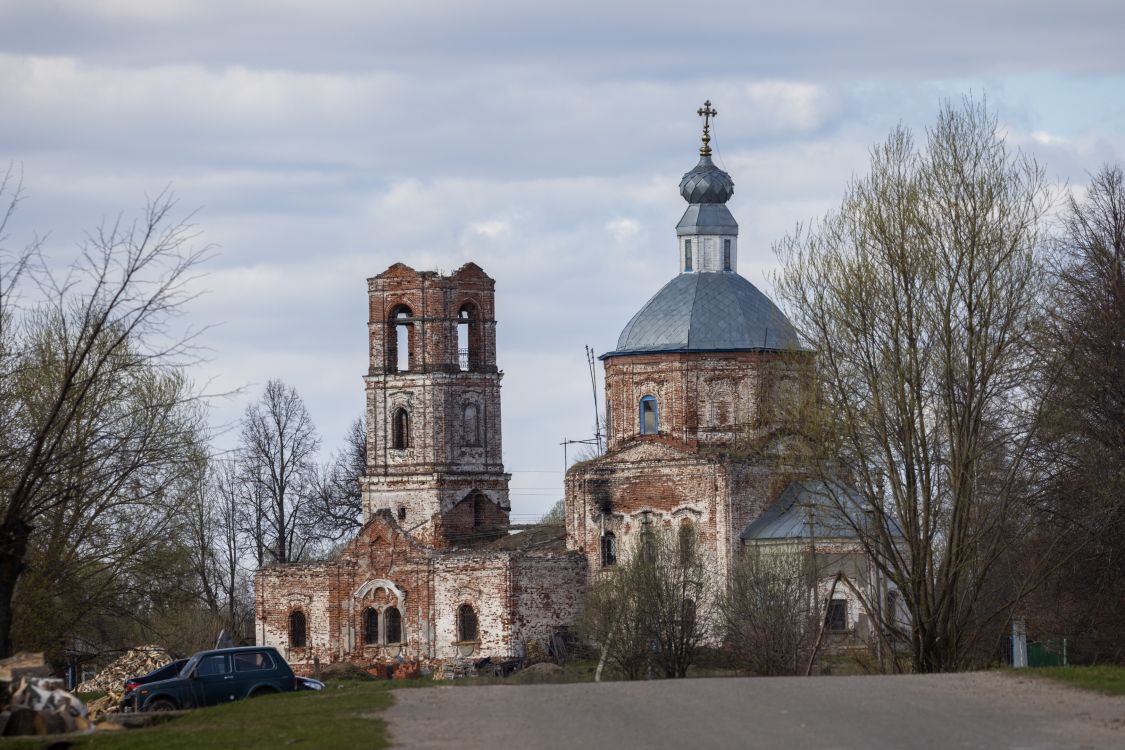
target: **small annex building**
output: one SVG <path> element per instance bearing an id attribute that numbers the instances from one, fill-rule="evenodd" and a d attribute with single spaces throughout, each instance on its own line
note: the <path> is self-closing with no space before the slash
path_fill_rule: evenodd
<path id="1" fill-rule="evenodd" d="M 500 384 L 503 375 L 496 366 L 494 281 L 472 262 L 448 275 L 417 271 L 399 263 L 368 281 L 370 355 L 366 377 L 367 472 L 363 480 L 363 526 L 335 561 L 265 566 L 256 573 L 256 642 L 276 646 L 296 668 L 308 670 L 314 662 L 352 662 L 364 665 L 397 659 L 424 660 L 521 656 L 532 640 L 544 646 L 558 627 L 574 622 L 587 575 L 585 558 L 565 549 L 563 534 L 509 534 L 508 477 L 502 463 Z"/>
<path id="2" fill-rule="evenodd" d="M 756 551 L 765 555 L 805 556 L 814 567 L 813 574 L 817 580 L 817 594 L 823 609 L 827 650 L 837 652 L 870 650 L 880 637 L 875 630 L 879 623 L 893 623 L 900 629 L 909 625 L 909 616 L 897 589 L 872 561 L 856 531 L 866 523 L 863 499 L 845 484 L 811 480 L 791 482 L 776 501 L 742 531 L 740 538 L 744 552 Z M 884 631 L 884 643 L 894 645 L 894 635 Z"/>

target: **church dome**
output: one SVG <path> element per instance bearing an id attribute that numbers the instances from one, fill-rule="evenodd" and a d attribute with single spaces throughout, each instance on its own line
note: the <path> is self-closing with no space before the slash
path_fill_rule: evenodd
<path id="1" fill-rule="evenodd" d="M 621 355 L 664 352 L 777 351 L 800 348 L 797 333 L 785 315 L 769 298 L 739 274 L 730 272 L 699 272 L 679 274 L 657 292 L 627 324 L 620 335 L 615 351 L 605 354 L 602 358 Z"/>
<path id="2" fill-rule="evenodd" d="M 682 197 L 690 204 L 725 203 L 732 197 L 734 190 L 734 183 L 729 174 L 716 166 L 709 155 L 703 154 L 700 158 L 699 163 L 691 170 L 684 174 L 679 186 Z"/>

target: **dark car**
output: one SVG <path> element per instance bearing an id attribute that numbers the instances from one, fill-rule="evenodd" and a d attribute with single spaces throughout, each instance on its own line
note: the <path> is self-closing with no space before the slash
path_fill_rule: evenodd
<path id="1" fill-rule="evenodd" d="M 127 678 L 124 683 L 125 692 L 120 704 L 121 710 L 128 712 L 134 710 L 136 696 L 135 691 L 142 685 L 173 678 L 179 675 L 189 659 L 185 658 L 175 660 L 144 675 Z"/>
<path id="2" fill-rule="evenodd" d="M 131 692 L 141 685 L 172 678 L 178 676 L 189 660 L 190 659 L 184 658 L 170 662 L 170 663 L 141 676 L 128 677 L 125 681 L 125 693 Z"/>
<path id="3" fill-rule="evenodd" d="M 177 677 L 140 685 L 125 698 L 137 711 L 160 711 L 184 709 L 215 705 L 249 697 L 297 690 L 306 688 L 279 653 L 273 647 L 239 647 L 198 652 L 189 659 Z"/>

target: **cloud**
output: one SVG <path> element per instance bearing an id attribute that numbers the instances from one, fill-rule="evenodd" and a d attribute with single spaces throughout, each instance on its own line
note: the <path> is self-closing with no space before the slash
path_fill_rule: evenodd
<path id="1" fill-rule="evenodd" d="M 0 1 L 0 143 L 23 168 L 28 196 L 17 219 L 18 231 L 48 233 L 47 250 L 60 261 L 72 256 L 84 230 L 142 205 L 145 196 L 170 185 L 219 254 L 208 266 L 207 293 L 190 308 L 192 322 L 223 324 L 210 334 L 211 362 L 198 373 L 226 388 L 250 385 L 250 390 L 215 407 L 217 423 L 233 421 L 266 380 L 281 376 L 303 393 L 330 449 L 361 407 L 366 355 L 366 279 L 396 262 L 449 271 L 472 259 L 496 279 L 507 468 L 518 472 L 559 466 L 562 437 L 585 437 L 593 419 L 583 346 L 607 352 L 632 314 L 677 271 L 674 226 L 685 208 L 676 184 L 699 156 L 699 105 L 709 97 L 721 113 L 715 122 L 716 158 L 737 183 L 731 209 L 741 226 L 740 272 L 765 290 L 774 263 L 771 244 L 795 226 L 837 205 L 847 180 L 866 169 L 869 147 L 900 121 L 922 132 L 943 97 L 986 93 L 1008 129 L 1010 142 L 1043 161 L 1053 181 L 1081 188 L 1088 170 L 1125 158 L 1125 118 L 1116 95 L 1125 85 L 1125 61 L 1116 51 L 1125 7 L 1032 0 L 986 13 L 966 0 L 940 5 L 814 2 L 805 7 L 720 2 L 697 14 L 671 4 L 632 5 L 584 0 L 558 5 L 443 0 L 406 3 L 268 1 L 135 3 L 122 0 L 20 3 Z"/>
<path id="2" fill-rule="evenodd" d="M 504 220 L 493 219 L 470 223 L 470 227 L 471 231 L 480 236 L 493 239 L 510 234 L 512 228 L 510 223 Z"/>
<path id="3" fill-rule="evenodd" d="M 616 242 L 620 243 L 637 235 L 641 229 L 640 225 L 636 220 L 628 218 L 618 218 L 610 221 L 605 225 L 607 230 Z"/>

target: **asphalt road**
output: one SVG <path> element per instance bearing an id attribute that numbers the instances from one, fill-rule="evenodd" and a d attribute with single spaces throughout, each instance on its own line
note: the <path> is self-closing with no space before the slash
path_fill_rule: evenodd
<path id="1" fill-rule="evenodd" d="M 624 683 L 459 687 L 396 690 L 395 703 L 385 714 L 395 748 L 516 748 L 520 750 L 670 748 L 698 750 L 705 748 L 750 748 L 899 750 L 905 748 L 959 748 L 1049 750 L 1060 748 L 1125 748 L 1125 699 L 1102 696 L 1040 680 L 988 672 L 953 675 L 856 677 L 695 679 Z"/>

